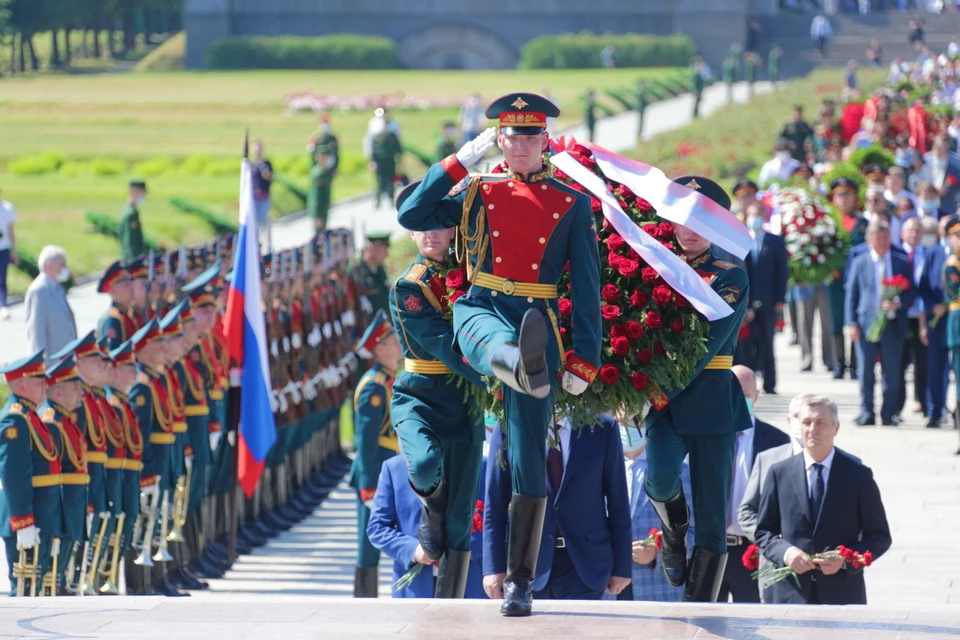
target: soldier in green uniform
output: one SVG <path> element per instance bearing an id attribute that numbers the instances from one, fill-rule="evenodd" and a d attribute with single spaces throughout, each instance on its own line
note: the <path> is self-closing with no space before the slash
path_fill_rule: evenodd
<path id="1" fill-rule="evenodd" d="M 26 550 L 26 560 L 31 563 L 36 544 L 38 561 L 43 571 L 50 565 L 52 537 L 61 535 L 61 500 L 59 482 L 60 465 L 58 457 L 57 439 L 35 411 L 43 403 L 46 391 L 44 354 L 42 350 L 30 356 L 0 367 L 11 394 L 0 413 L 0 527 L 5 547 L 11 595 L 15 595 L 18 588 L 13 569 L 21 550 Z M 24 593 L 29 593 L 29 585 L 23 585 Z M 37 582 L 36 591 L 41 591 Z"/>
<path id="2" fill-rule="evenodd" d="M 441 133 L 436 146 L 436 161 L 439 161 L 448 156 L 456 152 L 459 147 L 457 136 L 457 131 L 456 124 L 448 121 L 443 123 Z"/>
<path id="3" fill-rule="evenodd" d="M 807 160 L 807 154 L 813 147 L 814 130 L 803 118 L 803 105 L 797 105 L 794 107 L 793 120 L 785 124 L 780 133 L 780 137 L 789 140 L 793 146 L 791 152 L 792 157 L 800 163 L 805 163 Z"/>
<path id="4" fill-rule="evenodd" d="M 37 412 L 53 434 L 59 452 L 62 531 L 59 547 L 57 574 L 57 593 L 65 593 L 65 576 L 74 547 L 84 541 L 87 509 L 87 490 L 89 482 L 86 440 L 76 421 L 76 412 L 81 406 L 83 391 L 73 354 L 69 353 L 64 357 L 47 368 L 47 399 Z"/>
<path id="5" fill-rule="evenodd" d="M 783 54 L 782 50 L 778 45 L 774 45 L 771 49 L 768 56 L 768 73 L 770 81 L 776 87 L 780 79 L 780 67 L 781 59 Z"/>
<path id="6" fill-rule="evenodd" d="M 133 296 L 132 280 L 130 274 L 122 262 L 118 261 L 108 267 L 98 284 L 98 292 L 108 294 L 111 299 L 111 304 L 107 311 L 97 324 L 97 336 L 106 338 L 108 350 L 114 349 L 131 338 L 136 329 L 136 323 L 132 312 Z"/>
<path id="7" fill-rule="evenodd" d="M 379 310 L 388 311 L 390 285 L 384 265 L 389 253 L 390 241 L 390 232 L 367 233 L 367 244 L 364 248 L 362 256 L 354 268 L 352 276 L 365 311 L 370 317 Z M 362 302 L 365 297 L 367 302 Z"/>
<path id="8" fill-rule="evenodd" d="M 744 65 L 745 79 L 748 84 L 748 94 L 752 97 L 754 89 L 754 84 L 757 79 L 757 73 L 760 59 L 757 53 L 751 52 L 747 52 L 744 57 Z"/>
<path id="9" fill-rule="evenodd" d="M 321 231 L 326 228 L 331 200 L 332 182 L 336 172 L 336 160 L 329 145 L 317 145 L 314 151 L 315 163 L 311 169 L 309 178 L 310 184 L 307 199 L 307 211 L 314 222 L 316 231 Z"/>
<path id="10" fill-rule="evenodd" d="M 394 196 L 394 181 L 402 152 L 402 147 L 398 137 L 390 128 L 385 117 L 377 117 L 371 123 L 368 134 L 371 138 L 370 159 L 376 182 L 376 192 L 375 199 L 376 207 L 379 208 L 383 196 L 387 197 L 389 202 L 393 202 Z"/>
<path id="11" fill-rule="evenodd" d="M 597 107 L 596 102 L 596 95 L 595 90 L 591 89 L 587 91 L 584 99 L 585 117 L 585 124 L 588 134 L 588 140 L 592 143 L 595 139 L 595 131 L 597 120 L 596 111 Z"/>
<path id="12" fill-rule="evenodd" d="M 318 117 L 318 129 L 311 137 L 307 147 L 307 151 L 310 157 L 311 165 L 317 162 L 316 155 L 316 148 L 319 146 L 326 146 L 333 159 L 333 170 L 335 171 L 338 165 L 339 157 L 339 145 L 337 137 L 332 133 L 330 123 L 330 117 L 327 112 Z"/>
<path id="13" fill-rule="evenodd" d="M 350 473 L 350 485 L 358 491 L 358 549 L 354 588 L 354 597 L 377 597 L 379 552 L 370 542 L 366 532 L 370 511 L 383 462 L 399 452 L 398 438 L 392 427 L 390 408 L 394 378 L 403 357 L 398 336 L 383 310 L 379 310 L 360 339 L 356 351 L 360 357 L 373 360 L 373 366 L 361 377 L 354 395 L 355 425 L 355 457 Z"/>
<path id="14" fill-rule="evenodd" d="M 661 560 L 668 582 L 677 587 L 685 584 L 684 601 L 716 602 L 726 563 L 725 523 L 736 432 L 753 426 L 743 393 L 731 369 L 739 330 L 746 310 L 749 285 L 746 272 L 734 264 L 716 259 L 710 242 L 683 226 L 674 224 L 675 234 L 689 264 L 734 311 L 730 316 L 711 322 L 706 354 L 702 356 L 687 384 L 670 390 L 664 397 L 656 398 L 646 418 L 647 459 L 648 469 L 646 488 L 650 501 L 662 522 L 663 542 Z M 693 554 L 688 566 L 685 542 L 689 524 L 689 511 L 680 480 L 682 462 L 688 454 L 692 481 L 694 518 L 696 522 Z M 701 177 L 685 176 L 674 181 L 697 190 L 729 210 L 731 202 L 729 197 L 716 182 Z"/>
<path id="15" fill-rule="evenodd" d="M 138 209 L 143 204 L 147 191 L 146 183 L 142 180 L 136 179 L 130 181 L 129 186 L 128 200 L 122 212 L 117 235 L 121 245 L 121 257 L 123 261 L 130 262 L 138 256 L 147 252 L 147 248 Z"/>
<path id="16" fill-rule="evenodd" d="M 638 123 L 637 136 L 638 142 L 642 140 L 643 126 L 645 111 L 649 103 L 648 89 L 647 81 L 641 79 L 637 85 L 635 96 L 635 108 L 638 118 Z"/>
<path id="17" fill-rule="evenodd" d="M 944 263 L 942 281 L 944 292 L 944 301 L 947 305 L 948 310 L 946 330 L 946 344 L 950 351 L 952 364 L 956 381 L 960 379 L 960 348 L 960 220 L 955 219 L 948 223 L 945 229 L 946 236 L 951 252 Z M 960 391 L 956 391 L 956 397 L 960 399 Z"/>
<path id="18" fill-rule="evenodd" d="M 394 324 L 398 328 L 405 358 L 403 371 L 397 376 L 390 413 L 400 440 L 400 448 L 407 461 L 412 486 L 423 504 L 419 536 L 421 549 L 428 559 L 441 562 L 435 591 L 437 597 L 463 598 L 470 559 L 471 536 L 484 439 L 483 415 L 481 409 L 468 405 L 462 379 L 484 388 L 482 378 L 454 350 L 455 337 L 452 324 L 443 316 L 449 305 L 444 275 L 449 269 L 448 256 L 455 229 L 411 232 L 420 252 L 417 259 L 397 280 L 391 292 L 390 306 Z M 398 196 L 398 206 L 413 191 L 413 183 Z"/>
<path id="19" fill-rule="evenodd" d="M 723 63 L 723 81 L 727 87 L 727 102 L 731 103 L 733 99 L 733 87 L 738 81 L 738 61 L 731 55 L 726 58 Z"/>
<path id="20" fill-rule="evenodd" d="M 695 56 L 690 69 L 690 89 L 694 96 L 694 102 L 692 118 L 697 119 L 699 114 L 703 91 L 706 84 L 703 71 L 705 63 L 700 56 Z"/>

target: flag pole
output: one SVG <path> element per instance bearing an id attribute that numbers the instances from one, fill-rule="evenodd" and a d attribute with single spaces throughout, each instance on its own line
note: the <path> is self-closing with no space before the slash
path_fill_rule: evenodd
<path id="1" fill-rule="evenodd" d="M 231 565 L 237 559 L 238 509 L 239 464 L 239 433 L 241 389 L 241 378 L 239 369 L 235 368 L 230 371 L 230 388 L 228 394 L 228 411 L 229 425 L 228 434 L 233 433 L 233 470 L 229 496 L 228 513 L 228 544 L 227 555 L 228 561 Z M 246 129 L 243 150 L 243 160 L 247 162 L 249 155 L 249 128 Z M 247 169 L 243 166 L 242 171 Z"/>

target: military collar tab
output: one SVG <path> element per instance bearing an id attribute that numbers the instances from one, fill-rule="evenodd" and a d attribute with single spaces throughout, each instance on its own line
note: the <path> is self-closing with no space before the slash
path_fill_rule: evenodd
<path id="1" fill-rule="evenodd" d="M 24 397 L 15 394 L 11 394 L 11 398 L 16 402 L 20 404 L 30 411 L 36 411 L 37 405 L 31 401 Z"/>
<path id="2" fill-rule="evenodd" d="M 711 260 L 712 258 L 712 253 L 709 248 L 699 256 L 689 261 L 689 267 L 696 268 Z"/>
<path id="3" fill-rule="evenodd" d="M 510 169 L 508 169 L 507 175 L 510 177 L 530 184 L 547 180 L 551 178 L 553 174 L 552 171 L 552 166 L 543 166 L 541 171 L 529 174 L 526 178 Z"/>
<path id="4" fill-rule="evenodd" d="M 431 268 L 438 269 L 442 269 L 445 263 L 436 261 L 425 256 L 419 253 L 417 262 Z"/>

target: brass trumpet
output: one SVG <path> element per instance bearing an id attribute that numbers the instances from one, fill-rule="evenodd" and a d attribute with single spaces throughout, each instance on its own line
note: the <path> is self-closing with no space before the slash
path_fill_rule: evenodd
<path id="1" fill-rule="evenodd" d="M 150 499 L 152 495 L 141 491 L 141 512 L 135 525 L 134 544 L 142 548 L 134 563 L 140 566 L 153 566 L 150 552 L 153 542 L 157 511 L 156 499 Z"/>
<path id="2" fill-rule="evenodd" d="M 178 478 L 175 489 L 172 513 L 172 529 L 166 537 L 166 540 L 170 542 L 184 542 L 182 530 L 186 517 L 188 496 L 189 496 L 188 490 L 190 478 L 190 471 L 188 466 L 187 475 Z"/>
<path id="3" fill-rule="evenodd" d="M 95 587 L 98 566 L 109 521 L 109 514 L 106 518 L 102 518 L 101 524 L 92 548 L 92 559 L 85 553 L 83 572 L 80 587 L 80 595 L 96 595 L 97 591 Z"/>
<path id="4" fill-rule="evenodd" d="M 160 513 L 160 536 L 156 553 L 152 557 L 153 561 L 166 562 L 174 560 L 167 548 L 168 544 L 168 523 L 171 509 L 169 491 L 165 490 L 163 493 L 163 498 Z"/>
<path id="5" fill-rule="evenodd" d="M 30 581 L 29 593 L 30 597 L 36 597 L 39 578 L 39 541 L 33 546 L 30 563 L 27 560 L 27 549 L 19 549 L 19 559 L 13 566 L 13 577 L 17 581 L 15 593 L 17 597 L 24 597 L 27 593 L 27 588 L 26 583 Z"/>
<path id="6" fill-rule="evenodd" d="M 119 589 L 118 587 L 119 559 L 121 553 L 123 541 L 123 526 L 125 518 L 125 514 L 121 513 L 116 516 L 117 520 L 115 530 L 107 545 L 111 553 L 110 561 L 107 565 L 108 556 L 105 552 L 101 560 L 101 565 L 98 570 L 100 574 L 105 580 L 104 584 L 100 587 L 99 592 L 105 595 L 119 595 Z"/>

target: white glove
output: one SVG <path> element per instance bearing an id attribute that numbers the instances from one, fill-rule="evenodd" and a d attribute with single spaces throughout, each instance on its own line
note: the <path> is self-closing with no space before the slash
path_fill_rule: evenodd
<path id="1" fill-rule="evenodd" d="M 310 346 L 316 348 L 321 344 L 322 340 L 321 333 L 319 325 L 314 325 L 314 326 L 310 333 L 309 333 L 307 341 Z"/>
<path id="2" fill-rule="evenodd" d="M 358 365 L 358 360 L 356 356 L 352 352 L 349 354 L 349 358 L 347 364 L 351 372 L 356 370 Z"/>
<path id="3" fill-rule="evenodd" d="M 367 296 L 361 296 L 360 299 L 361 308 L 367 316 L 372 315 L 373 311 L 373 307 L 371 302 Z"/>
<path id="4" fill-rule="evenodd" d="M 337 369 L 331 365 L 327 369 L 328 375 L 331 382 L 334 387 L 340 384 L 340 377 L 339 373 Z"/>
<path id="5" fill-rule="evenodd" d="M 17 549 L 32 549 L 37 543 L 39 530 L 34 524 L 16 531 Z"/>
<path id="6" fill-rule="evenodd" d="M 285 394 L 282 392 L 278 394 L 279 408 L 279 413 L 286 413 L 289 408 L 289 404 L 287 401 Z"/>
<path id="7" fill-rule="evenodd" d="M 457 159 L 464 168 L 468 169 L 478 162 L 490 149 L 495 144 L 497 136 L 497 129 L 492 127 L 487 129 L 474 139 L 463 146 L 456 154 Z"/>
<path id="8" fill-rule="evenodd" d="M 157 476 L 155 483 L 141 489 L 142 493 L 149 497 L 153 498 L 155 504 L 159 496 L 160 490 L 160 482 L 161 476 Z"/>
<path id="9" fill-rule="evenodd" d="M 330 339 L 333 334 L 333 329 L 332 324 L 328 322 L 323 325 L 322 331 L 323 335 L 326 339 Z"/>
<path id="10" fill-rule="evenodd" d="M 290 339 L 286 336 L 284 336 L 282 340 L 283 349 L 285 353 L 289 353 L 291 348 L 291 344 Z"/>
<path id="11" fill-rule="evenodd" d="M 339 321 L 337 320 L 338 321 L 334 321 L 334 329 L 336 333 L 337 336 L 342 336 L 343 332 L 342 327 Z"/>
<path id="12" fill-rule="evenodd" d="M 343 322 L 348 326 L 353 326 L 356 324 L 355 315 L 353 310 L 347 310 L 344 315 L 346 316 L 346 320 Z"/>
<path id="13" fill-rule="evenodd" d="M 324 389 L 329 387 L 325 379 L 323 370 L 317 372 L 313 378 L 311 378 L 311 382 L 315 387 L 319 387 L 322 381 Z"/>
<path id="14" fill-rule="evenodd" d="M 232 447 L 236 446 L 236 432 L 232 430 L 228 432 L 227 436 L 228 444 Z"/>
<path id="15" fill-rule="evenodd" d="M 300 332 L 295 332 L 291 338 L 291 344 L 294 349 L 301 349 L 302 345 L 302 340 Z"/>
<path id="16" fill-rule="evenodd" d="M 216 450 L 222 438 L 222 431 L 217 431 L 209 433 L 209 439 L 211 453 Z"/>
<path id="17" fill-rule="evenodd" d="M 193 456 L 185 456 L 184 461 L 185 468 L 188 472 L 192 470 L 193 462 Z"/>
<path id="18" fill-rule="evenodd" d="M 302 385 L 302 389 L 304 398 L 310 401 L 316 399 L 317 395 L 315 388 L 315 384 L 312 379 L 308 378 L 304 384 Z"/>
<path id="19" fill-rule="evenodd" d="M 302 400 L 300 392 L 298 388 L 298 383 L 294 381 L 290 381 L 284 389 L 285 394 L 289 394 L 292 401 L 295 405 L 299 405 Z"/>
<path id="20" fill-rule="evenodd" d="M 276 358 L 279 356 L 279 348 L 278 341 L 275 339 L 271 341 L 270 348 L 270 352 L 273 357 Z"/>
<path id="21" fill-rule="evenodd" d="M 589 385 L 589 382 L 566 370 L 563 375 L 562 380 L 562 385 L 563 389 L 574 396 L 578 396 L 584 392 Z"/>
<path id="22" fill-rule="evenodd" d="M 349 372 L 346 366 L 341 365 L 337 368 L 340 374 L 341 379 L 345 379 L 349 376 Z"/>
<path id="23" fill-rule="evenodd" d="M 92 530 L 94 515 L 96 514 L 90 513 L 86 513 L 86 530 L 92 539 L 91 534 Z"/>
<path id="24" fill-rule="evenodd" d="M 374 505 L 374 500 L 370 499 L 372 500 L 368 500 L 362 502 L 369 510 L 372 510 Z"/>
<path id="25" fill-rule="evenodd" d="M 270 404 L 272 413 L 278 413 L 280 408 L 279 401 L 277 397 L 277 393 L 275 390 L 271 392 L 270 399 Z"/>

